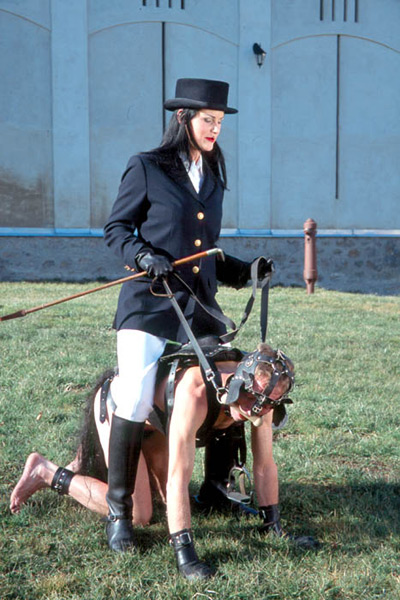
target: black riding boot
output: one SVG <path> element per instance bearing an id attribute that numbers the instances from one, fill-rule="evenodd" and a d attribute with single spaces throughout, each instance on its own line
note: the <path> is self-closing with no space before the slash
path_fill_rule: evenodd
<path id="1" fill-rule="evenodd" d="M 124 552 L 136 546 L 132 522 L 132 510 L 133 506 L 132 497 L 135 485 L 138 464 L 142 442 L 144 423 L 133 422 L 114 415 L 112 421 L 109 446 L 108 489 L 106 497 L 109 508 L 106 528 L 109 548 L 117 552 Z"/>
<path id="2" fill-rule="evenodd" d="M 205 509 L 211 509 L 222 510 L 231 508 L 232 504 L 227 497 L 227 487 L 230 482 L 229 475 L 232 468 L 236 463 L 241 433 L 237 427 L 230 427 L 220 435 L 208 441 L 205 447 L 204 469 L 205 473 L 204 480 L 201 486 L 200 491 L 196 499 L 200 505 Z"/>

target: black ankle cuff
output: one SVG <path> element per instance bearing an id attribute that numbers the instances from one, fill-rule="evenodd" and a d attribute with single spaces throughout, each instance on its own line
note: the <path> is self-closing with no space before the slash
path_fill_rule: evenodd
<path id="1" fill-rule="evenodd" d="M 174 547 L 178 570 L 182 576 L 189 580 L 208 579 L 213 575 L 212 569 L 205 563 L 200 561 L 195 550 L 194 546 L 192 533 L 190 529 L 184 529 L 170 535 L 170 544 Z"/>
<path id="2" fill-rule="evenodd" d="M 51 485 L 51 489 L 57 491 L 61 495 L 67 495 L 69 492 L 69 488 L 71 481 L 75 474 L 71 471 L 65 468 L 59 467 L 54 475 Z"/>
<path id="3" fill-rule="evenodd" d="M 192 533 L 190 529 L 184 529 L 170 535 L 170 543 L 176 550 L 189 545 L 193 544 L 193 538 Z"/>
<path id="4" fill-rule="evenodd" d="M 185 529 L 172 534 L 171 534 L 170 538 L 170 542 L 174 549 L 178 567 L 179 569 L 183 566 L 187 564 L 191 564 L 199 562 L 194 546 L 192 533 L 190 529 Z"/>

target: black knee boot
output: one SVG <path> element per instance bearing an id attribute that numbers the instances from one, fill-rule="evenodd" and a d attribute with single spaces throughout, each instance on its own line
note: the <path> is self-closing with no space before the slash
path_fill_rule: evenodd
<path id="1" fill-rule="evenodd" d="M 136 546 L 132 522 L 132 510 L 133 506 L 132 495 L 134 490 L 144 428 L 144 423 L 133 422 L 114 415 L 112 421 L 109 446 L 108 489 L 106 497 L 109 508 L 109 514 L 107 520 L 107 534 L 109 547 L 116 552 L 123 552 L 131 549 Z"/>
<path id="2" fill-rule="evenodd" d="M 227 496 L 229 480 L 229 475 L 232 468 L 236 463 L 239 450 L 239 443 L 242 441 L 240 427 L 230 427 L 216 437 L 209 440 L 205 447 L 204 469 L 205 473 L 204 480 L 201 486 L 199 494 L 196 499 L 204 509 L 211 509 L 219 510 L 230 509 L 232 505 Z"/>

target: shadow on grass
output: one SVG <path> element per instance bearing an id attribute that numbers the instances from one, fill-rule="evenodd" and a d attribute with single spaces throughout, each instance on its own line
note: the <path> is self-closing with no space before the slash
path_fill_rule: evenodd
<path id="1" fill-rule="evenodd" d="M 347 545 L 355 550 L 357 545 L 372 544 L 383 542 L 391 536 L 400 534 L 400 484 L 389 483 L 385 481 L 378 481 L 371 483 L 355 481 L 345 485 L 286 483 L 281 484 L 281 513 L 287 527 L 293 529 L 296 534 L 310 534 L 325 539 L 334 547 Z"/>
<path id="2" fill-rule="evenodd" d="M 383 480 L 372 483 L 351 482 L 346 485 L 327 485 L 296 483 L 282 483 L 281 488 L 281 517 L 285 531 L 295 536 L 312 536 L 321 543 L 320 550 L 356 555 L 375 549 L 381 545 L 396 543 L 395 538 L 400 536 L 400 484 L 389 483 Z M 265 546 L 266 538 L 272 544 L 277 543 L 270 534 L 266 537 L 255 533 L 260 523 L 258 517 L 250 516 L 240 517 L 242 533 L 246 530 L 242 541 L 249 559 Z M 226 535 L 226 525 L 210 525 L 207 521 L 203 524 L 199 520 L 200 526 L 196 528 L 196 538 L 205 537 L 211 533 L 215 535 Z M 286 541 L 287 546 L 291 553 L 305 552 L 303 548 L 296 547 L 294 543 Z M 235 536 L 233 523 L 231 534 Z M 222 560 L 222 556 L 218 556 L 218 560 Z"/>
<path id="3" fill-rule="evenodd" d="M 320 549 L 305 550 L 286 540 L 281 540 L 270 534 L 266 535 L 257 533 L 261 521 L 255 516 L 238 516 L 232 513 L 220 514 L 212 511 L 208 516 L 193 512 L 193 528 L 196 542 L 199 547 L 206 545 L 207 550 L 201 552 L 202 558 L 217 566 L 229 561 L 239 561 L 243 555 L 248 560 L 256 559 L 266 548 L 294 556 L 302 553 L 319 551 L 354 556 L 374 551 L 381 546 L 395 544 L 400 550 L 400 484 L 379 481 L 371 483 L 350 482 L 346 485 L 291 483 L 281 483 L 281 518 L 285 531 L 296 536 L 312 536 L 321 542 Z M 163 507 L 157 506 L 151 527 L 136 528 L 136 535 L 141 554 L 150 554 L 168 546 L 168 532 L 166 519 Z M 60 499 L 48 490 L 29 501 L 29 508 L 24 519 L 23 513 L 18 517 L 7 516 L 4 525 L 11 524 L 11 520 L 19 521 L 17 528 L 26 525 L 34 519 L 41 520 L 54 513 L 64 512 L 60 505 Z M 101 517 L 93 514 L 90 527 L 93 536 L 99 540 L 101 549 L 106 550 L 105 526 L 101 521 Z M 75 511 L 86 514 L 86 510 L 68 499 L 64 502 L 66 522 L 59 524 L 61 530 L 72 519 L 76 519 Z"/>

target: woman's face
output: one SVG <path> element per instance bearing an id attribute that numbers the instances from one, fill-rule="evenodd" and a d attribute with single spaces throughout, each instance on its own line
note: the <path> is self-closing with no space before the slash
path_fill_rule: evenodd
<path id="1" fill-rule="evenodd" d="M 202 152 L 208 152 L 212 150 L 220 132 L 222 123 L 224 116 L 224 112 L 222 111 L 207 109 L 198 111 L 195 117 L 190 122 L 191 131 L 195 142 Z M 198 159 L 198 153 L 197 149 L 194 149 L 193 158 L 196 159 L 195 155 L 196 153 Z"/>

